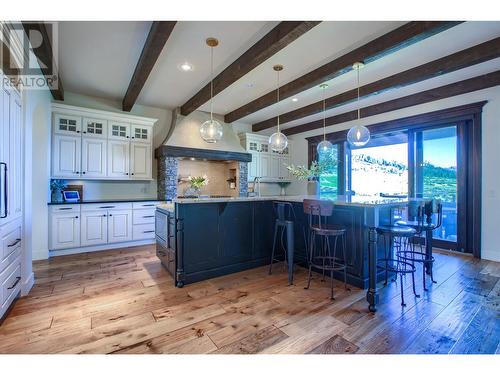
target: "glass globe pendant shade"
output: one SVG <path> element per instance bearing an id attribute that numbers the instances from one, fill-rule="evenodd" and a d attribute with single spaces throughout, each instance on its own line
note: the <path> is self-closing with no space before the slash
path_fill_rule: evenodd
<path id="1" fill-rule="evenodd" d="M 210 143 L 215 143 L 221 139 L 223 135 L 223 127 L 217 120 L 211 119 L 204 122 L 200 127 L 199 132 L 200 130 L 200 135 L 205 142 Z"/>
<path id="2" fill-rule="evenodd" d="M 278 152 L 282 152 L 288 145 L 288 140 L 286 136 L 282 133 L 278 131 L 270 136 L 268 141 L 270 148 L 274 151 Z"/>
<path id="3" fill-rule="evenodd" d="M 365 127 L 361 125 L 356 125 L 350 129 L 347 135 L 347 139 L 350 144 L 354 146 L 359 147 L 366 145 L 369 142 L 370 138 L 370 134 L 369 130 Z"/>
<path id="4" fill-rule="evenodd" d="M 325 156 L 329 156 L 333 151 L 333 147 L 332 143 L 326 140 L 322 140 L 317 146 L 317 150 L 318 154 Z"/>

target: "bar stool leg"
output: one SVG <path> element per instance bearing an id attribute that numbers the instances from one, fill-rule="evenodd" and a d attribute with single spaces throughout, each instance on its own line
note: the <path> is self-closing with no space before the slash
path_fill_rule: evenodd
<path id="1" fill-rule="evenodd" d="M 410 238 L 408 238 L 407 241 L 407 248 L 409 247 L 410 250 L 412 255 L 412 265 L 414 268 L 413 272 L 411 272 L 412 278 L 412 286 L 415 297 L 420 298 L 420 296 L 421 295 L 417 294 L 415 284 L 415 270 L 416 272 L 415 264 L 414 245 L 412 242 Z"/>
<path id="2" fill-rule="evenodd" d="M 404 300 L 404 296 L 403 281 L 403 274 L 402 272 L 398 272 L 400 273 L 400 281 L 401 301 L 401 306 L 406 306 L 406 304 Z"/>
<path id="3" fill-rule="evenodd" d="M 310 250 L 309 261 L 308 278 L 308 282 L 307 286 L 303 289 L 309 289 L 310 285 L 312 268 L 312 261 L 314 249 L 315 238 L 315 234 L 311 232 L 309 248 Z"/>
<path id="4" fill-rule="evenodd" d="M 323 258 L 322 263 L 323 267 L 322 272 L 322 282 L 326 281 L 325 280 L 325 263 L 326 251 L 327 237 L 325 236 L 324 235 L 322 245 L 324 246 L 322 247 L 323 253 Z"/>
<path id="5" fill-rule="evenodd" d="M 345 234 L 342 234 L 342 248 L 343 252 L 344 270 L 344 289 L 350 291 L 350 288 L 347 287 L 347 264 L 346 245 L 346 241 Z"/>
<path id="6" fill-rule="evenodd" d="M 278 224 L 276 222 L 275 224 L 274 236 L 273 245 L 271 258 L 271 262 L 269 270 L 269 275 L 273 274 L 272 273 L 272 268 L 274 260 L 276 243 L 277 237 L 278 228 Z"/>
<path id="7" fill-rule="evenodd" d="M 388 261 L 390 254 L 387 243 L 386 235 L 384 233 L 383 238 L 385 254 L 385 280 L 384 285 L 387 285 L 388 281 Z"/>
<path id="8" fill-rule="evenodd" d="M 338 236 L 335 236 L 334 246 L 333 257 L 331 257 L 330 247 L 329 242 L 328 236 L 327 235 L 328 247 L 328 251 L 329 249 L 328 256 L 330 257 L 331 267 L 330 271 L 331 285 L 331 300 L 335 300 L 334 295 L 334 290 L 333 273 L 333 269 L 335 266 L 336 257 L 337 245 L 337 240 Z"/>

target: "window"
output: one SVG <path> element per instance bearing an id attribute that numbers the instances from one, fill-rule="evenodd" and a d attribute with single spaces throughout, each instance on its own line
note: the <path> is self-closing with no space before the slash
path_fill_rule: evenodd
<path id="1" fill-rule="evenodd" d="M 395 136 L 388 136 L 376 138 L 369 142 L 368 147 L 365 147 L 351 150 L 350 165 L 350 186 L 349 190 L 359 196 L 390 195 L 408 195 L 408 146 L 406 134 Z"/>
<path id="2" fill-rule="evenodd" d="M 338 169 L 334 166 L 328 169 L 328 172 L 321 175 L 320 180 L 320 192 L 321 196 L 325 196 L 325 197 L 337 195 L 338 191 Z M 326 161 L 326 158 L 333 158 L 333 160 L 338 160 L 338 145 L 334 145 L 332 155 L 330 156 L 326 156 L 320 155 L 319 161 L 320 163 Z"/>

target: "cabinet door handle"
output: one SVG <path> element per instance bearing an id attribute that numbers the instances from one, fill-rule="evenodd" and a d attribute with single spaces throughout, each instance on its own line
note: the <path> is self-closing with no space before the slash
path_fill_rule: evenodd
<path id="1" fill-rule="evenodd" d="M 134 173 L 131 173 L 131 175 L 134 175 Z"/>
<path id="2" fill-rule="evenodd" d="M 57 209 L 59 210 L 72 210 L 72 208 L 70 207 L 66 207 L 62 208 Z"/>
<path id="3" fill-rule="evenodd" d="M 78 131 L 77 129 L 76 133 L 80 133 L 79 129 Z"/>
<path id="4" fill-rule="evenodd" d="M 7 172 L 8 171 L 7 164 L 4 162 L 0 162 L 0 166 L 3 166 L 5 175 L 4 182 L 3 191 L 4 207 L 5 211 L 4 213 L 0 215 L 0 218 L 6 218 L 8 215 L 8 184 L 7 179 L 8 181 Z"/>
<path id="5" fill-rule="evenodd" d="M 156 205 L 153 204 L 145 204 L 141 206 L 145 207 L 151 207 Z"/>
<path id="6" fill-rule="evenodd" d="M 21 240 L 20 238 L 16 239 L 12 244 L 6 246 L 8 247 L 11 248 L 9 247 L 13 247 L 17 245 Z"/>
<path id="7" fill-rule="evenodd" d="M 143 218 L 151 218 L 156 216 L 153 215 L 146 215 L 148 216 L 143 216 Z"/>
<path id="8" fill-rule="evenodd" d="M 108 215 L 105 214 L 101 216 L 105 217 Z"/>
<path id="9" fill-rule="evenodd" d="M 75 219 L 78 219 L 79 217 L 80 216 L 75 216 Z"/>
<path id="10" fill-rule="evenodd" d="M 143 233 L 152 233 L 155 231 L 153 230 L 149 230 L 147 231 L 143 231 Z"/>
<path id="11" fill-rule="evenodd" d="M 87 172 L 83 171 L 82 174 L 85 174 Z"/>
<path id="12" fill-rule="evenodd" d="M 129 173 L 125 173 L 125 175 L 129 175 Z"/>
<path id="13" fill-rule="evenodd" d="M 14 289 L 20 281 L 21 279 L 21 277 L 16 277 L 16 281 L 14 283 L 11 287 L 7 288 L 9 290 Z"/>
<path id="14" fill-rule="evenodd" d="M 98 208 L 106 209 L 111 208 L 115 208 L 115 206 L 101 206 Z"/>
<path id="15" fill-rule="evenodd" d="M 113 214 L 109 214 L 110 218 L 112 215 Z"/>

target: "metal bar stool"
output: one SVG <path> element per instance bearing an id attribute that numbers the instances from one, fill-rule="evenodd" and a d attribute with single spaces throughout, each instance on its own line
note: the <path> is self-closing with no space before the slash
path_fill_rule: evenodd
<path id="1" fill-rule="evenodd" d="M 422 234 L 425 234 L 439 228 L 442 224 L 442 204 L 440 200 L 432 199 L 434 200 L 426 201 L 423 205 L 418 202 L 410 202 L 408 213 L 408 217 L 415 219 L 407 221 L 400 220 L 396 222 L 396 225 L 415 229 L 416 233 L 412 239 L 413 245 L 412 250 L 400 251 L 396 254 L 401 260 L 422 264 L 423 278 L 423 287 L 424 291 L 428 291 L 426 284 L 426 269 L 430 270 L 430 275 L 432 283 L 436 283 L 433 276 L 433 264 L 435 260 L 430 251 L 424 250 L 420 241 L 420 250 L 415 250 L 415 243 L 422 238 Z M 432 223 L 432 217 L 435 213 L 437 217 L 436 223 Z M 426 242 L 425 249 L 428 247 Z"/>
<path id="2" fill-rule="evenodd" d="M 377 261 L 377 268 L 385 271 L 385 281 L 384 285 L 387 285 L 388 277 L 388 273 L 393 273 L 395 276 L 394 282 L 399 274 L 400 280 L 401 305 L 406 306 L 404 298 L 403 275 L 411 274 L 412 278 L 413 293 L 414 293 L 416 297 L 421 297 L 416 293 L 414 276 L 416 269 L 414 264 L 401 258 L 397 254 L 404 252 L 413 245 L 410 240 L 416 233 L 415 229 L 408 227 L 388 225 L 383 225 L 376 228 L 378 234 L 384 241 L 385 257 Z M 394 256 L 394 249 L 396 249 L 396 256 Z"/>
<path id="3" fill-rule="evenodd" d="M 288 264 L 289 272 L 289 284 L 293 283 L 293 260 L 290 261 L 288 253 L 294 251 L 294 225 L 296 221 L 296 217 L 293 206 L 290 202 L 276 201 L 273 204 L 276 218 L 275 223 L 274 235 L 270 266 L 269 271 L 269 275 L 272 274 L 272 269 L 274 261 L 280 261 L 282 260 L 275 257 L 276 251 L 276 244 L 278 237 L 278 231 L 279 235 L 281 248 L 283 250 L 285 263 Z M 307 244 L 305 230 L 306 229 L 302 228 L 306 252 L 306 261 L 307 259 Z M 286 243 L 287 247 L 285 250 L 284 242 L 285 244 L 284 237 L 286 231 Z M 293 253 L 290 257 L 293 259 Z"/>
<path id="4" fill-rule="evenodd" d="M 327 218 L 333 214 L 333 202 L 313 200 L 304 200 L 303 205 L 304 211 L 309 217 L 309 259 L 308 282 L 306 289 L 309 289 L 311 280 L 312 268 L 323 270 L 323 279 L 326 271 L 330 271 L 331 285 L 331 299 L 334 300 L 333 285 L 333 271 L 343 271 L 344 275 L 344 287 L 348 291 L 346 279 L 347 266 L 346 243 L 346 228 L 340 225 L 326 224 Z M 342 258 L 337 256 L 337 243 L 339 238 L 342 245 Z M 320 236 L 322 245 L 319 249 L 316 245 L 316 236 Z M 333 253 L 330 243 L 330 237 L 334 237 Z"/>

